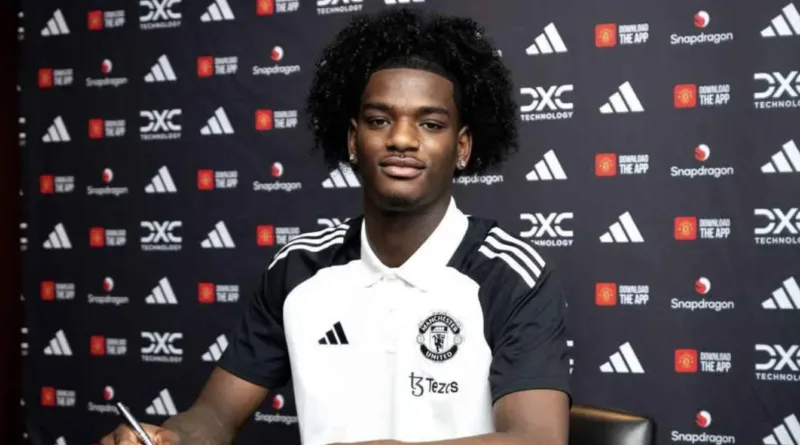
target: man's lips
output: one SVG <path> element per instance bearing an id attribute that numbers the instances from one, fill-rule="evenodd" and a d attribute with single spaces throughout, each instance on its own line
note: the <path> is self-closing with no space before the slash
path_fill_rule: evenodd
<path id="1" fill-rule="evenodd" d="M 424 163 L 414 158 L 408 157 L 390 156 L 380 161 L 379 165 L 384 173 L 388 176 L 399 179 L 412 179 L 418 177 L 426 167 Z"/>

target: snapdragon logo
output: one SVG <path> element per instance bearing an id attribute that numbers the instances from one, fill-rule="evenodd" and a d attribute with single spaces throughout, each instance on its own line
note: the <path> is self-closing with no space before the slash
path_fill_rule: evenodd
<path id="1" fill-rule="evenodd" d="M 709 443 L 717 445 L 726 444 L 734 444 L 736 441 L 734 436 L 704 433 L 684 433 L 674 430 L 671 433 L 671 441 L 679 443 L 688 443 L 692 444 L 699 443 Z M 695 417 L 695 424 L 699 427 L 704 429 L 710 427 L 712 423 L 712 416 L 707 410 L 700 410 Z"/>
<path id="2" fill-rule="evenodd" d="M 702 164 L 698 167 L 682 168 L 678 166 L 672 166 L 670 169 L 670 174 L 672 178 L 681 177 L 692 179 L 703 177 L 712 177 L 716 179 L 726 176 L 730 176 L 734 175 L 734 168 L 730 166 L 716 167 L 708 167 Z M 694 149 L 694 156 L 695 160 L 701 163 L 705 163 L 710 158 L 711 150 L 707 144 L 699 144 Z"/>
<path id="3" fill-rule="evenodd" d="M 302 188 L 302 183 L 298 182 L 282 182 L 278 179 L 283 176 L 284 168 L 280 162 L 274 162 L 271 167 L 271 176 L 276 179 L 274 182 L 265 182 L 253 181 L 253 191 L 267 191 L 265 192 L 280 191 L 291 192 Z"/>
<path id="4" fill-rule="evenodd" d="M 670 300 L 670 307 L 674 310 L 687 310 L 691 312 L 705 310 L 718 312 L 735 309 L 735 302 L 731 301 L 717 300 L 705 297 L 710 293 L 712 287 L 711 282 L 707 277 L 699 277 L 694 284 L 694 291 L 701 299 L 687 299 L 683 300 L 678 298 L 674 298 Z"/>
<path id="5" fill-rule="evenodd" d="M 504 179 L 502 175 L 476 175 L 462 176 L 453 179 L 454 184 L 467 185 L 478 184 L 491 185 L 504 182 Z"/>
<path id="6" fill-rule="evenodd" d="M 732 32 L 722 33 L 706 33 L 702 31 L 698 34 L 679 35 L 674 33 L 670 36 L 670 41 L 671 45 L 687 45 L 691 46 L 695 45 L 708 43 L 717 45 L 721 43 L 734 40 L 734 36 Z M 705 29 L 711 21 L 711 17 L 709 13 L 705 11 L 698 11 L 694 17 L 694 24 L 697 29 Z"/>
<path id="7" fill-rule="evenodd" d="M 254 65 L 252 68 L 252 75 L 257 76 L 271 76 L 276 74 L 287 75 L 300 72 L 302 68 L 298 65 L 285 65 L 279 64 L 283 59 L 285 55 L 285 52 L 283 48 L 279 46 L 275 46 L 271 51 L 270 56 L 271 60 L 276 64 L 271 66 L 264 66 Z"/>

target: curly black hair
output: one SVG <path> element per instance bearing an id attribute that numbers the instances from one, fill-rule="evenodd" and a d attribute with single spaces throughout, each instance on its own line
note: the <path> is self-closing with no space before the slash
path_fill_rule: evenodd
<path id="1" fill-rule="evenodd" d="M 471 19 L 435 14 L 426 15 L 418 9 L 406 8 L 390 8 L 376 16 L 359 15 L 337 34 L 335 40 L 323 50 L 322 57 L 318 60 L 305 111 L 310 118 L 309 125 L 313 134 L 315 150 L 322 150 L 326 163 L 331 169 L 348 162 L 347 135 L 350 118 L 357 115 L 363 93 L 371 74 L 380 69 L 391 67 L 423 68 L 439 73 L 452 80 L 455 87 L 454 101 L 459 110 L 461 123 L 470 127 L 473 143 L 471 159 L 465 169 L 456 172 L 456 176 L 481 173 L 502 164 L 518 147 L 516 121 L 517 106 L 512 97 L 513 85 L 510 71 L 502 62 L 494 46 L 487 40 L 483 27 Z"/>

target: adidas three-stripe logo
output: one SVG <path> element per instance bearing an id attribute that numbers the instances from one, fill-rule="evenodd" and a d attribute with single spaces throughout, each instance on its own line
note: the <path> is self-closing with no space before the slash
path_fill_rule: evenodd
<path id="1" fill-rule="evenodd" d="M 164 277 L 159 281 L 157 286 L 153 288 L 151 292 L 145 299 L 145 304 L 178 304 L 175 294 L 170 283 L 166 277 Z"/>
<path id="2" fill-rule="evenodd" d="M 536 164 L 533 170 L 526 175 L 526 180 L 530 181 L 549 180 L 565 180 L 567 177 L 560 163 L 553 150 L 550 150 L 544 154 L 543 159 Z"/>
<path id="3" fill-rule="evenodd" d="M 152 177 L 150 184 L 146 185 L 145 192 L 149 194 L 176 193 L 177 189 L 168 169 L 166 166 L 162 166 L 158 171 L 156 175 Z"/>
<path id="4" fill-rule="evenodd" d="M 211 135 L 234 134 L 235 132 L 223 108 L 224 107 L 218 107 L 215 111 L 213 116 L 208 119 L 207 123 L 208 124 L 201 128 L 200 133 L 203 135 Z"/>
<path id="5" fill-rule="evenodd" d="M 214 0 L 211 5 L 209 5 L 205 13 L 201 14 L 201 21 L 204 22 L 217 21 L 234 20 L 235 17 L 227 1 L 228 0 Z"/>
<path id="6" fill-rule="evenodd" d="M 600 371 L 603 373 L 633 373 L 642 374 L 645 372 L 639 360 L 628 341 L 619 347 L 619 350 L 610 356 L 609 360 L 600 366 Z"/>
<path id="7" fill-rule="evenodd" d="M 800 444 L 800 422 L 794 413 L 783 419 L 783 423 L 773 429 L 773 433 L 763 438 L 763 445 L 793 445 Z"/>
<path id="8" fill-rule="evenodd" d="M 350 166 L 346 164 L 341 164 L 338 168 L 329 172 L 329 178 L 324 180 L 322 183 L 323 188 L 329 189 L 332 188 L 360 188 L 360 182 Z"/>
<path id="9" fill-rule="evenodd" d="M 333 326 L 333 329 L 327 331 L 324 337 L 319 339 L 318 343 L 322 345 L 345 345 L 349 344 L 349 343 L 342 326 L 340 322 L 337 321 Z"/>
<path id="10" fill-rule="evenodd" d="M 765 38 L 793 36 L 800 36 L 800 14 L 793 3 L 790 3 L 782 9 L 782 13 L 778 15 L 771 20 L 771 24 L 764 28 L 761 32 L 761 36 Z"/>
<path id="11" fill-rule="evenodd" d="M 761 167 L 761 171 L 766 174 L 781 173 L 800 173 L 800 151 L 794 141 L 795 140 L 790 140 L 782 145 L 782 150 L 772 155 L 770 162 L 768 162 Z"/>
<path id="12" fill-rule="evenodd" d="M 167 389 L 162 389 L 159 394 L 145 410 L 146 414 L 150 415 L 167 416 L 173 416 L 177 414 L 177 410 L 169 392 Z"/>
<path id="13" fill-rule="evenodd" d="M 56 9 L 53 14 L 52 18 L 49 19 L 46 26 L 41 30 L 41 35 L 46 37 L 51 36 L 66 35 L 70 33 L 70 32 L 64 17 L 60 9 Z"/>
<path id="14" fill-rule="evenodd" d="M 557 29 L 553 23 L 549 23 L 544 29 L 544 32 L 537 36 L 534 41 L 526 50 L 526 54 L 530 55 L 534 55 L 558 53 L 566 53 L 567 49 Z"/>
<path id="15" fill-rule="evenodd" d="M 302 250 L 312 252 L 318 252 L 335 245 L 343 243 L 344 237 L 349 226 L 345 223 L 336 226 L 318 231 L 302 234 L 294 238 L 288 243 L 277 253 L 268 267 L 269 270 L 279 261 L 284 258 L 291 252 L 297 250 Z"/>
<path id="16" fill-rule="evenodd" d="M 614 93 L 609 97 L 609 101 L 600 107 L 599 109 L 602 114 L 637 112 L 643 112 L 644 109 L 636 94 L 628 81 L 627 81 L 618 87 L 618 91 Z"/>
<path id="17" fill-rule="evenodd" d="M 235 244 L 224 222 L 220 220 L 209 233 L 207 238 L 200 243 L 203 248 L 235 248 Z"/>
<path id="18" fill-rule="evenodd" d="M 52 124 L 48 127 L 47 133 L 43 135 L 42 140 L 45 143 L 49 143 L 70 142 L 71 139 L 63 120 L 62 116 L 57 116 L 54 120 Z"/>
<path id="19" fill-rule="evenodd" d="M 782 310 L 800 310 L 800 288 L 794 277 L 790 277 L 782 282 L 782 286 L 772 292 L 772 297 L 767 299 L 762 302 L 762 309 L 773 310 L 777 309 Z"/>
<path id="20" fill-rule="evenodd" d="M 602 243 L 626 243 L 630 242 L 637 243 L 642 243 L 644 240 L 639 230 L 629 212 L 626 212 L 619 216 L 618 221 L 613 223 L 609 228 L 609 230 L 599 237 Z"/>
<path id="21" fill-rule="evenodd" d="M 148 74 L 145 75 L 144 79 L 147 83 L 171 81 L 176 81 L 177 78 L 169 61 L 165 54 L 160 56 L 155 64 L 151 68 Z"/>
<path id="22" fill-rule="evenodd" d="M 540 276 L 545 265 L 544 259 L 529 245 L 513 237 L 498 227 L 493 227 L 489 232 L 483 243 L 479 248 L 478 251 L 488 258 L 492 259 L 496 258 L 501 260 L 514 270 L 527 284 L 531 288 L 535 287 L 536 281 Z"/>
<path id="23" fill-rule="evenodd" d="M 44 241 L 43 245 L 44 249 L 71 249 L 72 246 L 69 238 L 62 223 L 57 223 L 53 231 L 49 234 L 48 239 Z"/>
<path id="24" fill-rule="evenodd" d="M 227 338 L 223 335 L 219 335 L 216 339 L 214 343 L 210 346 L 207 352 L 202 355 L 202 360 L 206 362 L 215 362 L 219 360 L 226 349 L 228 345 Z"/>
<path id="25" fill-rule="evenodd" d="M 65 356 L 71 356 L 72 354 L 71 348 L 63 330 L 59 330 L 44 349 L 44 355 Z"/>

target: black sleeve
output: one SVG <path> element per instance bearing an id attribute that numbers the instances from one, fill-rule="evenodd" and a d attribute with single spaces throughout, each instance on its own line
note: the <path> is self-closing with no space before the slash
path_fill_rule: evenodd
<path id="1" fill-rule="evenodd" d="M 510 285 L 508 281 L 495 287 L 488 319 L 487 332 L 493 355 L 489 378 L 493 401 L 513 392 L 536 389 L 552 389 L 566 392 L 572 405 L 569 383 L 570 373 L 564 320 L 566 304 L 560 284 L 552 269 L 546 269 L 532 289 L 516 280 L 517 285 Z"/>
<path id="2" fill-rule="evenodd" d="M 234 330 L 229 344 L 218 363 L 221 368 L 245 380 L 263 387 L 273 389 L 285 385 L 290 376 L 289 360 L 283 322 L 283 304 L 286 295 L 282 263 L 269 270 L 265 267 L 256 289 L 243 316 Z"/>

